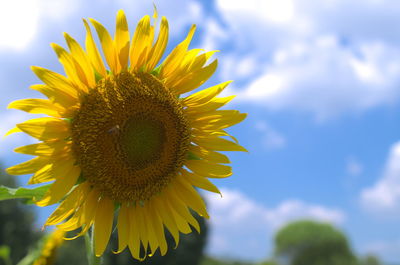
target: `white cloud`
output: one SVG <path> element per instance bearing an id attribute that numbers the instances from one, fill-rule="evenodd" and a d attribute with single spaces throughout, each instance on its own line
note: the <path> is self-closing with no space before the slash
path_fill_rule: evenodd
<path id="1" fill-rule="evenodd" d="M 217 43 L 220 43 L 227 40 L 228 36 L 227 32 L 226 31 L 218 22 L 213 19 L 210 19 L 206 21 L 204 26 L 207 31 L 205 35 L 204 33 L 202 46 L 205 50 L 209 51 L 214 50 L 220 50 L 218 49 L 222 47 L 218 47 Z"/>
<path id="2" fill-rule="evenodd" d="M 295 44 L 288 49 L 282 49 L 277 52 L 273 62 L 260 77 L 250 83 L 246 89 L 240 92 L 239 100 L 255 102 L 267 108 L 274 110 L 292 109 L 305 111 L 314 113 L 320 119 L 351 111 L 359 112 L 378 105 L 391 103 L 400 96 L 400 92 L 397 88 L 400 83 L 400 50 L 385 45 L 381 43 L 367 44 L 360 47 L 358 51 L 358 56 L 349 48 L 340 47 L 339 40 L 332 36 L 321 37 L 310 43 Z"/>
<path id="3" fill-rule="evenodd" d="M 400 142 L 396 142 L 391 148 L 385 167 L 382 177 L 371 187 L 364 189 L 361 194 L 361 202 L 365 209 L 371 212 L 379 214 L 380 217 L 382 213 L 386 213 L 384 216 L 388 216 L 386 214 L 395 214 L 399 212 L 400 208 Z"/>
<path id="4" fill-rule="evenodd" d="M 24 48 L 32 39 L 36 32 L 39 16 L 39 8 L 35 0 L 17 0 L 13 1 L 5 0 L 0 0 L 0 49 L 6 48 L 19 50 Z"/>
<path id="5" fill-rule="evenodd" d="M 220 46 L 225 45 L 230 48 L 230 52 L 226 57 L 235 59 L 236 64 L 228 63 L 222 65 L 223 68 L 233 68 L 238 66 L 240 59 L 249 55 L 258 59 L 251 65 L 257 65 L 256 73 L 258 77 L 253 80 L 243 89 L 238 90 L 245 102 L 255 102 L 271 110 L 299 110 L 314 114 L 319 120 L 349 112 L 362 112 L 374 107 L 390 104 L 399 100 L 400 94 L 397 88 L 400 84 L 400 38 L 392 35 L 400 36 L 400 30 L 395 29 L 396 34 L 392 31 L 393 25 L 400 23 L 400 4 L 392 1 L 356 1 L 334 0 L 317 2 L 309 0 L 289 1 L 263 1 L 259 0 L 239 1 L 216 0 L 216 5 L 224 21 L 210 29 L 210 37 L 206 37 L 207 46 Z M 225 78 L 226 72 L 231 73 L 229 79 L 249 81 L 250 74 L 238 75 L 235 71 L 222 69 L 221 73 Z M 215 29 L 223 32 L 226 37 L 220 38 Z M 278 19 L 271 18 L 270 13 L 276 14 Z"/>
<path id="6" fill-rule="evenodd" d="M 217 2 L 218 6 L 226 11 L 231 12 L 236 12 L 240 11 L 243 13 L 250 15 L 255 16 L 259 19 L 275 23 L 282 23 L 287 22 L 291 20 L 294 14 L 294 4 L 292 0 L 282 0 L 278 1 L 272 0 L 248 0 L 244 3 L 239 0 L 221 0 Z"/>
<path id="7" fill-rule="evenodd" d="M 255 128 L 263 134 L 260 138 L 262 142 L 263 145 L 268 149 L 280 149 L 285 147 L 287 143 L 286 139 L 282 134 L 278 132 L 266 123 L 262 121 L 260 121 L 256 124 Z"/>
<path id="8" fill-rule="evenodd" d="M 206 198 L 208 202 L 210 214 L 210 232 L 209 243 L 207 247 L 207 252 L 212 255 L 233 257 L 254 260 L 258 260 L 266 257 L 268 253 L 268 248 L 272 247 L 270 240 L 276 230 L 283 225 L 291 221 L 305 218 L 340 224 L 344 222 L 345 216 L 341 210 L 327 208 L 319 205 L 309 204 L 299 200 L 285 200 L 274 208 L 268 208 L 254 201 L 239 191 L 223 188 L 222 190 L 223 198 L 211 194 L 207 194 Z"/>
<path id="9" fill-rule="evenodd" d="M 36 0 L 40 10 L 40 14 L 41 14 L 43 20 L 50 19 L 54 21 L 61 21 L 69 17 L 75 13 L 81 6 L 81 4 L 79 0 Z"/>
<path id="10" fill-rule="evenodd" d="M 132 17 L 140 17 L 146 14 L 153 12 L 153 6 L 151 2 L 143 4 L 135 3 L 128 0 L 120 0 L 116 1 L 104 0 L 89 1 L 69 0 L 0 0 L 0 50 L 7 50 L 22 51 L 31 43 L 38 34 L 38 30 L 54 23 L 63 23 L 67 21 L 69 23 L 70 30 L 79 24 L 79 28 L 82 28 L 81 21 L 81 17 L 85 17 L 90 14 L 107 25 L 108 21 L 114 21 L 115 11 L 118 9 L 123 8 L 130 17 L 129 22 L 136 26 L 137 21 L 133 20 Z M 179 6 L 179 11 L 175 8 L 171 8 L 171 4 L 167 2 L 161 2 L 156 4 L 160 15 L 168 17 L 171 30 L 170 35 L 171 38 L 179 37 L 182 41 L 182 35 L 187 34 L 188 27 L 192 24 L 201 23 L 204 19 L 204 12 L 203 7 L 199 2 L 195 1 L 175 0 L 173 6 Z"/>
<path id="11" fill-rule="evenodd" d="M 27 46 L 33 39 L 37 33 L 38 27 L 40 22 L 50 23 L 48 22 L 60 21 L 66 17 L 74 13 L 78 6 L 78 0 L 0 0 L 0 50 L 4 49 L 20 51 L 27 47 Z"/>

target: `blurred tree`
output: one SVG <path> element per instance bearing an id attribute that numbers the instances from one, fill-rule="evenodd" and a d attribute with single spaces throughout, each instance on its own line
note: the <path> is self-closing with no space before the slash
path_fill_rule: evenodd
<path id="1" fill-rule="evenodd" d="M 362 265 L 380 265 L 382 264 L 380 260 L 376 256 L 372 255 L 367 255 L 367 256 L 361 259 L 360 258 L 359 264 Z"/>
<path id="2" fill-rule="evenodd" d="M 0 246 L 8 246 L 10 250 L 10 258 L 13 264 L 17 264 L 28 252 L 29 247 L 35 245 L 36 241 L 40 238 L 41 232 L 34 228 L 34 215 L 31 206 L 22 204 L 20 200 L 7 200 L 5 201 L 0 201 Z M 5 173 L 0 164 L 0 185 L 11 187 L 17 187 L 15 178 Z M 0 258 L 0 265 L 4 265 L 4 261 Z"/>
<path id="3" fill-rule="evenodd" d="M 344 234 L 336 229 L 330 224 L 314 222 L 315 221 L 298 221 L 287 225 L 278 231 L 275 238 L 275 253 L 283 260 L 287 261 L 292 265 L 350 265 L 357 264 L 357 260 L 350 249 L 347 239 Z"/>
<path id="4" fill-rule="evenodd" d="M 257 265 L 255 264 L 242 261 L 226 260 L 222 260 L 206 256 L 201 260 L 200 265 Z M 264 265 L 263 263 L 260 265 Z"/>
<path id="5" fill-rule="evenodd" d="M 258 265 L 278 265 L 280 264 L 273 260 L 268 260 L 263 262 L 262 262 Z"/>
<path id="6" fill-rule="evenodd" d="M 198 265 L 203 255 L 203 250 L 205 246 L 207 237 L 207 226 L 204 219 L 193 212 L 194 215 L 200 225 L 201 233 L 197 233 L 193 227 L 193 232 L 187 235 L 181 234 L 179 245 L 175 250 L 174 247 L 175 243 L 172 236 L 166 231 L 166 237 L 169 248 L 167 254 L 163 256 L 161 256 L 158 250 L 154 256 L 143 261 L 138 261 L 133 259 L 128 249 L 119 254 L 113 254 L 111 250 L 116 250 L 118 245 L 118 241 L 116 233 L 113 233 L 108 247 L 103 256 L 103 264 L 106 265 Z M 63 246 L 59 249 L 59 253 L 55 265 L 87 264 L 85 246 L 83 238 L 64 242 Z"/>
<path id="7" fill-rule="evenodd" d="M 86 249 L 84 239 L 84 237 L 80 237 L 71 241 L 66 239 L 58 250 L 56 260 L 54 264 L 57 265 L 72 265 L 70 264 L 84 265 L 88 264 L 86 254 Z"/>
<path id="8" fill-rule="evenodd" d="M 227 263 L 225 262 L 223 262 L 214 258 L 208 257 L 203 257 L 203 258 L 200 263 L 200 265 L 227 265 Z"/>

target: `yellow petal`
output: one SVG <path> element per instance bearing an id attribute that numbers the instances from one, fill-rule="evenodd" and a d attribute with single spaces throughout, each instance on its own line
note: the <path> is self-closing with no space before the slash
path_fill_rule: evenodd
<path id="1" fill-rule="evenodd" d="M 193 90 L 200 86 L 212 76 L 217 68 L 218 62 L 219 61 L 215 60 L 213 62 L 205 67 L 189 73 L 184 79 L 182 79 L 180 83 L 175 86 L 173 90 L 175 94 L 182 94 Z"/>
<path id="2" fill-rule="evenodd" d="M 77 207 L 84 201 L 88 191 L 89 187 L 90 186 L 87 183 L 81 184 L 72 191 L 67 197 L 47 219 L 45 225 L 47 226 L 51 225 L 55 225 L 61 222 L 73 214 Z"/>
<path id="3" fill-rule="evenodd" d="M 64 113 L 65 109 L 58 107 L 51 102 L 52 101 L 41 99 L 21 99 L 23 100 L 18 100 L 11 102 L 8 106 L 8 108 L 18 109 L 29 113 L 36 114 L 46 114 L 50 116 L 57 117 L 61 117 L 60 113 Z"/>
<path id="4" fill-rule="evenodd" d="M 51 42 L 51 46 L 55 52 L 58 58 L 60 63 L 63 65 L 65 73 L 71 81 L 71 82 L 74 86 L 75 87 L 82 91 L 87 92 L 87 80 L 84 71 L 81 66 L 72 55 L 68 53 L 65 49 L 57 44 Z"/>
<path id="5" fill-rule="evenodd" d="M 168 248 L 167 243 L 165 238 L 164 227 L 161 219 L 158 213 L 158 209 L 156 209 L 154 203 L 151 201 L 148 202 L 148 207 L 146 207 L 148 210 L 148 215 L 150 219 L 149 219 L 153 229 L 155 236 L 157 239 L 160 250 L 161 256 L 164 256 L 166 253 Z"/>
<path id="6" fill-rule="evenodd" d="M 191 121 L 192 126 L 200 130 L 221 130 L 242 122 L 247 116 L 247 114 L 245 113 L 240 113 L 237 111 L 232 111 L 233 115 L 218 115 L 220 114 L 201 117 Z"/>
<path id="7" fill-rule="evenodd" d="M 173 237 L 175 241 L 175 248 L 178 246 L 179 242 L 179 231 L 172 214 L 173 213 L 169 212 L 167 206 L 159 196 L 155 196 L 151 199 L 154 200 L 154 207 L 158 210 L 158 214 L 159 214 L 162 221 Z"/>
<path id="8" fill-rule="evenodd" d="M 192 140 L 196 143 L 196 144 L 206 149 L 217 151 L 242 151 L 247 152 L 247 150 L 243 147 L 238 144 L 222 138 L 218 137 L 197 137 Z"/>
<path id="9" fill-rule="evenodd" d="M 55 182 L 51 185 L 49 189 L 41 200 L 35 203 L 39 206 L 47 206 L 59 202 L 72 188 L 76 183 L 81 172 L 80 167 L 74 166 L 75 160 L 68 160 L 60 162 L 53 164 L 53 174 L 56 178 Z"/>
<path id="10" fill-rule="evenodd" d="M 196 135 L 203 136 L 201 132 L 205 133 L 212 132 L 224 132 L 222 130 L 235 124 L 239 123 L 245 119 L 247 115 L 238 112 L 234 115 L 213 115 L 200 117 L 190 121 L 193 128 L 198 131 Z M 214 134 L 213 133 L 209 135 L 217 136 L 221 134 L 218 133 Z"/>
<path id="11" fill-rule="evenodd" d="M 61 107 L 65 110 L 63 114 L 64 117 L 68 117 L 66 115 L 73 112 L 76 107 L 77 109 L 78 99 L 67 92 L 59 89 L 60 88 L 56 88 L 45 85 L 32 85 L 30 88 L 37 91 L 42 93 L 43 94 L 56 105 Z"/>
<path id="12" fill-rule="evenodd" d="M 181 81 L 186 79 L 191 72 L 190 67 L 196 59 L 197 58 L 199 53 L 203 51 L 202 49 L 193 49 L 184 53 L 184 55 L 180 62 L 177 62 L 177 64 L 175 70 L 168 76 L 164 78 L 165 86 L 171 88 L 175 88 Z"/>
<path id="13" fill-rule="evenodd" d="M 185 166 L 191 170 L 193 172 L 198 175 L 206 177 L 215 178 L 222 178 L 227 177 L 232 175 L 231 167 L 229 166 L 218 164 L 213 163 L 202 160 L 188 160 L 185 162 Z"/>
<path id="14" fill-rule="evenodd" d="M 214 98 L 208 102 L 203 104 L 197 105 L 191 105 L 190 107 L 186 108 L 185 112 L 191 117 L 203 115 L 207 114 L 220 108 L 230 102 L 235 96 L 234 95 L 230 96 L 221 98 Z"/>
<path id="15" fill-rule="evenodd" d="M 99 198 L 99 194 L 96 189 L 92 189 L 88 194 L 86 201 L 83 204 L 76 212 L 73 217 L 68 220 L 67 222 L 57 226 L 59 228 L 68 231 L 75 230 L 82 226 L 82 230 L 78 234 L 71 238 L 68 238 L 71 240 L 83 235 L 87 232 L 93 223 L 95 214 L 98 206 Z"/>
<path id="16" fill-rule="evenodd" d="M 46 165 L 37 171 L 36 171 L 34 175 L 29 179 L 28 184 L 36 184 L 43 183 L 55 180 L 55 177 L 52 172 L 53 168 L 53 164 L 48 164 Z"/>
<path id="17" fill-rule="evenodd" d="M 148 45 L 142 51 L 139 56 L 139 58 L 137 62 L 131 70 L 132 72 L 142 71 L 142 70 L 146 64 L 148 59 L 148 54 L 152 46 Z M 149 38 L 152 36 L 154 29 L 153 27 L 150 27 L 150 31 Z M 149 43 L 153 43 L 150 40 L 146 42 Z"/>
<path id="18" fill-rule="evenodd" d="M 62 230 L 65 231 L 72 231 L 77 229 L 81 227 L 81 225 L 79 221 L 81 213 L 83 212 L 83 207 L 79 207 L 67 221 L 58 225 L 57 224 L 57 228 Z M 66 238 L 66 240 L 71 240 L 77 237 L 72 237 L 74 238 Z"/>
<path id="19" fill-rule="evenodd" d="M 217 52 L 219 51 L 215 50 L 214 51 L 210 51 L 202 54 L 198 56 L 197 55 L 193 61 L 192 59 L 192 62 L 189 68 L 189 70 L 190 72 L 195 71 L 199 69 L 203 68 L 203 67 L 208 60 Z"/>
<path id="20" fill-rule="evenodd" d="M 192 115 L 191 114 L 190 119 L 195 121 L 198 122 L 203 121 L 218 120 L 232 118 L 234 119 L 235 118 L 238 116 L 246 116 L 246 114 L 241 113 L 237 110 L 217 110 L 209 112 L 208 112 L 204 114 Z"/>
<path id="21" fill-rule="evenodd" d="M 207 128 L 193 128 L 192 131 L 192 135 L 195 137 L 200 137 L 200 138 L 209 137 L 228 136 L 228 137 L 232 136 L 225 131 L 223 130 L 215 130 Z"/>
<path id="22" fill-rule="evenodd" d="M 28 145 L 17 148 L 13 150 L 17 153 L 19 153 L 37 156 L 52 156 L 62 151 L 65 151 L 65 148 L 70 145 L 68 145 L 63 141 L 57 141 L 53 143 L 40 143 Z"/>
<path id="23" fill-rule="evenodd" d="M 11 129 L 2 137 L 4 138 L 14 133 L 23 132 L 17 127 L 15 127 Z"/>
<path id="24" fill-rule="evenodd" d="M 129 55 L 130 55 L 130 59 L 131 71 L 136 72 L 142 66 L 141 63 L 145 63 L 147 60 L 147 54 L 151 47 L 154 36 L 154 32 L 151 30 L 150 21 L 150 17 L 146 14 L 139 22 L 137 26 L 131 43 Z M 153 32 L 153 37 L 152 35 Z"/>
<path id="25" fill-rule="evenodd" d="M 180 232 L 184 233 L 185 234 L 191 233 L 192 231 L 191 227 L 189 225 L 188 221 L 183 217 L 175 210 L 173 206 L 169 205 L 171 204 L 167 202 L 165 202 L 167 212 L 169 213 L 167 214 L 172 214 L 172 216 Z M 192 225 L 194 227 L 197 225 L 195 224 L 197 221 L 193 218 L 194 219 L 194 223 Z"/>
<path id="26" fill-rule="evenodd" d="M 72 240 L 76 238 L 85 234 L 89 230 L 92 225 L 94 221 L 95 214 L 99 204 L 99 192 L 95 189 L 90 189 L 90 186 L 88 190 L 88 195 L 86 200 L 74 215 L 73 217 L 69 219 L 66 223 L 56 226 L 67 231 L 72 231 L 82 227 L 81 231 L 78 234 L 68 240 Z M 68 224 L 71 220 L 72 222 Z M 64 228 L 64 224 L 66 225 Z"/>
<path id="27" fill-rule="evenodd" d="M 119 211 L 118 218 L 117 229 L 118 227 L 118 251 L 114 254 L 118 254 L 122 252 L 126 247 L 127 246 L 130 239 L 130 230 L 129 232 L 130 226 L 129 214 L 128 209 L 126 203 L 123 203 Z"/>
<path id="28" fill-rule="evenodd" d="M 85 44 L 86 50 L 88 54 L 89 59 L 97 72 L 99 74 L 103 77 L 107 75 L 106 70 L 102 59 L 92 35 L 89 25 L 85 19 L 83 19 L 84 24 L 86 29 L 86 37 Z"/>
<path id="29" fill-rule="evenodd" d="M 42 118 L 32 119 L 16 125 L 20 130 L 40 140 L 63 139 L 67 138 L 70 134 L 69 129 L 69 125 L 68 121 L 55 118 L 44 117 Z"/>
<path id="30" fill-rule="evenodd" d="M 191 95 L 186 98 L 183 99 L 183 103 L 187 106 L 198 105 L 203 104 L 211 100 L 224 90 L 232 81 L 228 81 L 217 85 L 200 91 Z"/>
<path id="31" fill-rule="evenodd" d="M 170 207 L 176 211 L 184 220 L 186 222 L 192 225 L 197 231 L 198 232 L 200 232 L 200 227 L 197 221 L 192 215 L 189 211 L 187 207 L 187 204 L 180 199 L 176 193 L 176 189 L 169 189 L 165 192 L 168 192 L 168 196 L 172 199 L 168 202 L 170 203 Z M 181 225 L 182 220 L 179 220 L 177 217 L 176 221 L 178 225 L 179 228 Z"/>
<path id="32" fill-rule="evenodd" d="M 115 40 L 116 48 L 120 64 L 122 69 L 126 69 L 128 64 L 129 50 L 129 45 L 130 37 L 127 20 L 123 10 L 119 10 L 117 16 L 116 23 L 116 27 Z"/>
<path id="33" fill-rule="evenodd" d="M 162 64 L 163 66 L 161 70 L 160 75 L 161 79 L 162 79 L 166 78 L 172 74 L 173 74 L 177 67 L 181 64 L 182 60 L 184 57 L 195 32 L 197 26 L 193 25 L 192 26 L 185 40 L 175 47 L 174 49 L 168 56 Z"/>
<path id="34" fill-rule="evenodd" d="M 86 84 L 88 88 L 94 88 L 96 85 L 94 72 L 90 62 L 86 54 L 78 42 L 66 33 L 64 33 L 64 36 L 71 53 L 71 54 L 83 71 L 84 75 L 83 80 L 82 80 L 84 84 Z"/>
<path id="35" fill-rule="evenodd" d="M 142 245 L 144 249 L 144 259 L 146 256 L 149 243 L 149 236 L 147 222 L 145 218 L 144 212 L 141 206 L 137 204 L 136 203 L 134 212 L 130 212 L 135 214 L 133 216 L 131 213 L 131 220 L 135 220 L 136 224 L 137 224 L 137 228 L 139 231 L 139 236 L 142 243 Z"/>
<path id="36" fill-rule="evenodd" d="M 152 71 L 155 67 L 161 58 L 165 51 L 168 41 L 169 28 L 167 19 L 164 17 L 162 17 L 160 31 L 156 42 L 152 48 L 149 55 L 149 60 L 146 66 L 145 71 Z"/>
<path id="37" fill-rule="evenodd" d="M 59 74 L 46 69 L 40 67 L 32 66 L 31 68 L 32 70 L 38 77 L 40 79 L 46 84 L 51 87 L 56 88 L 65 92 L 75 98 L 78 98 L 78 93 L 77 89 L 73 86 L 69 80 L 63 76 Z"/>
<path id="38" fill-rule="evenodd" d="M 148 240 L 149 238 L 149 243 L 151 250 L 151 254 L 148 256 L 153 256 L 158 248 L 160 244 L 159 243 L 159 239 L 161 239 L 157 237 L 156 228 L 154 224 L 155 220 L 151 220 L 157 216 L 152 216 L 150 210 L 151 206 L 151 202 L 146 202 L 146 206 L 144 207 L 137 207 L 140 209 L 137 211 L 141 211 L 143 216 L 146 221 Z"/>
<path id="39" fill-rule="evenodd" d="M 138 217 L 136 211 L 135 206 L 131 206 L 127 208 L 128 212 L 129 224 L 129 239 L 128 244 L 131 254 L 135 259 L 139 260 L 143 260 L 144 259 L 140 257 L 140 246 L 141 248 L 140 241 L 140 236 L 139 229 L 140 231 Z"/>
<path id="40" fill-rule="evenodd" d="M 6 173 L 13 175 L 22 175 L 34 173 L 42 168 L 47 164 L 50 162 L 49 158 L 43 157 L 35 157 L 35 158 L 17 165 L 11 167 L 6 169 Z"/>
<path id="41" fill-rule="evenodd" d="M 98 207 L 100 210 L 97 211 L 95 217 L 94 231 L 94 235 L 95 255 L 98 257 L 102 255 L 108 243 L 111 234 L 113 222 L 114 212 L 114 204 L 111 200 L 106 197 L 102 197 L 99 202 Z"/>
<path id="42" fill-rule="evenodd" d="M 153 18 L 156 19 L 158 18 L 158 12 L 155 4 L 153 2 L 153 7 L 154 11 L 153 14 Z"/>
<path id="43" fill-rule="evenodd" d="M 90 19 L 91 23 L 92 23 L 96 30 L 101 43 L 104 55 L 109 66 L 114 75 L 118 74 L 120 71 L 120 67 L 118 61 L 117 56 L 113 42 L 112 38 L 108 32 L 100 23 L 93 19 Z"/>
<path id="44" fill-rule="evenodd" d="M 190 152 L 191 152 L 198 157 L 210 162 L 215 163 L 230 163 L 230 162 L 229 158 L 225 155 L 214 151 L 208 150 L 205 149 L 198 146 L 192 145 L 190 147 Z"/>
<path id="45" fill-rule="evenodd" d="M 80 217 L 80 223 L 85 224 L 85 228 L 88 228 L 92 222 L 95 216 L 96 211 L 98 206 L 100 193 L 96 189 L 92 189 L 88 195 L 83 207 L 83 211 Z"/>
<path id="46" fill-rule="evenodd" d="M 182 178 L 186 181 L 187 181 L 191 184 L 199 188 L 212 192 L 220 194 L 222 197 L 221 193 L 217 187 L 206 178 L 205 178 L 189 172 L 185 170 L 182 170 Z"/>
<path id="47" fill-rule="evenodd" d="M 186 181 L 181 177 L 183 176 L 178 176 L 172 185 L 176 187 L 176 193 L 180 198 L 180 199 L 184 202 L 191 208 L 202 216 L 208 219 L 209 217 L 208 212 L 207 214 L 206 206 L 203 200 L 196 190 Z"/>

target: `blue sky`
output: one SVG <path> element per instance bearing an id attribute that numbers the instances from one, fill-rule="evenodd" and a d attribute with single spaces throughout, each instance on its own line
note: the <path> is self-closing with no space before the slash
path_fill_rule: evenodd
<path id="1" fill-rule="evenodd" d="M 228 179 L 214 181 L 223 191 L 223 197 L 206 194 L 211 214 L 211 233 L 207 252 L 212 255 L 253 260 L 260 260 L 271 253 L 273 233 L 290 220 L 309 218 L 331 222 L 345 231 L 349 236 L 356 252 L 362 255 L 371 252 L 390 262 L 400 262 L 400 156 L 400 2 L 393 0 L 280 0 L 211 0 L 203 1 L 189 0 L 155 1 L 160 14 L 169 18 L 171 34 L 168 51 L 183 39 L 191 24 L 199 25 L 192 48 L 218 49 L 219 68 L 207 85 L 212 85 L 227 80 L 235 80 L 226 93 L 239 95 L 230 106 L 249 114 L 246 121 L 230 130 L 250 152 L 231 155 L 235 174 Z M 117 10 L 122 8 L 126 11 L 132 32 L 136 23 L 144 14 L 152 14 L 152 1 L 116 0 L 81 1 L 75 0 L 0 0 L 0 88 L 3 95 L 0 99 L 1 134 L 13 127 L 15 123 L 27 119 L 27 114 L 5 109 L 10 100 L 40 96 L 27 87 L 39 82 L 30 71 L 29 65 L 37 65 L 63 72 L 49 45 L 52 41 L 63 45 L 62 32 L 67 32 L 83 43 L 84 30 L 81 18 L 94 17 L 112 30 Z M 14 147 L 32 142 L 30 138 L 20 135 L 14 135 L 0 142 L 0 158 L 7 167 L 28 158 L 10 152 Z M 50 211 L 41 209 L 39 224 Z"/>

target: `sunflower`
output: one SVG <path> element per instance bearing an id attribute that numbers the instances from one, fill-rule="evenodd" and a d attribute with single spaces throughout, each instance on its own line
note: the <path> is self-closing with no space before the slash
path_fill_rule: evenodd
<path id="1" fill-rule="evenodd" d="M 95 255 L 102 256 L 113 230 L 114 214 L 118 215 L 116 225 L 118 233 L 118 253 L 129 247 L 132 257 L 143 260 L 147 253 L 153 254 L 158 248 L 163 256 L 168 248 L 164 233 L 165 228 L 169 230 L 178 246 L 180 233 L 190 233 L 194 227 L 199 232 L 199 225 L 191 213 L 191 209 L 208 219 L 206 207 L 196 187 L 219 194 L 219 190 L 207 178 L 225 178 L 232 174 L 227 156 L 217 151 L 247 151 L 224 129 L 242 121 L 247 115 L 235 110 L 218 110 L 235 97 L 217 97 L 230 82 L 226 82 L 186 95 L 206 82 L 217 68 L 217 60 L 207 63 L 215 51 L 204 52 L 200 49 L 188 49 L 196 27 L 192 26 L 186 38 L 158 65 L 166 48 L 168 37 L 168 21 L 164 16 L 158 24 L 157 12 L 152 18 L 145 16 L 140 20 L 131 40 L 124 11 L 119 11 L 116 20 L 116 30 L 114 39 L 97 20 L 89 19 L 96 31 L 102 48 L 102 57 L 94 39 L 88 22 L 83 20 L 86 31 L 85 50 L 68 34 L 64 34 L 69 51 L 56 44 L 51 45 L 64 69 L 65 76 L 34 65 L 31 69 L 44 84 L 35 85 L 31 88 L 42 93 L 49 99 L 25 99 L 12 102 L 9 107 L 35 114 L 44 114 L 50 116 L 32 119 L 16 125 L 9 133 L 23 132 L 39 140 L 39 143 L 16 148 L 14 152 L 36 156 L 31 160 L 9 168 L 7 172 L 14 175 L 33 174 L 28 184 L 53 182 L 44 197 L 37 200 L 36 204 L 43 207 L 60 202 L 59 206 L 48 218 L 45 225 L 55 225 L 63 231 L 77 231 L 75 237 L 83 235 L 93 226 Z"/>

